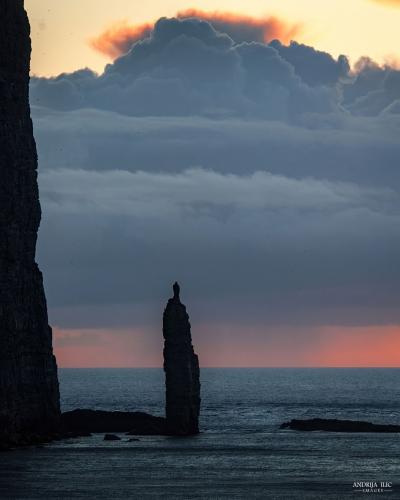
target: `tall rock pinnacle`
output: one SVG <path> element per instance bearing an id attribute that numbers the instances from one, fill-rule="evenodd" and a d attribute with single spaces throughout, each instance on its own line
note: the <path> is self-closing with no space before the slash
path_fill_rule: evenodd
<path id="1" fill-rule="evenodd" d="M 23 0 L 0 0 L 0 234 L 0 445 L 12 442 L 27 442 L 44 437 L 56 428 L 60 411 L 56 362 L 52 350 L 52 332 L 48 325 L 47 310 L 41 274 L 35 262 L 36 240 L 41 215 L 38 195 L 37 176 L 37 156 L 31 121 L 28 95 L 30 55 L 30 30 Z"/>
<path id="2" fill-rule="evenodd" d="M 193 351 L 191 332 L 191 328 L 186 308 L 180 301 L 180 286 L 176 282 L 173 286 L 174 296 L 168 301 L 163 318 L 164 352 L 164 369 L 166 377 L 166 416 L 168 433 L 172 435 L 192 435 L 199 433 L 200 389 L 199 366 L 198 356 Z"/>

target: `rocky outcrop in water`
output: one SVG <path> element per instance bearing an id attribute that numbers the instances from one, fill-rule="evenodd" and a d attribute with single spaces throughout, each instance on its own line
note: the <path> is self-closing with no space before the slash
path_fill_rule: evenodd
<path id="1" fill-rule="evenodd" d="M 282 429 L 288 429 L 300 431 L 316 431 L 339 432 L 363 432 L 386 433 L 396 433 L 400 432 L 400 425 L 380 424 L 375 424 L 363 421 L 356 421 L 332 419 L 328 419 L 314 418 L 315 419 L 301 420 L 294 419 L 289 422 L 284 423 L 279 427 Z"/>
<path id="2" fill-rule="evenodd" d="M 199 430 L 200 391 L 199 368 L 198 358 L 193 349 L 189 319 L 185 306 L 180 301 L 180 286 L 175 282 L 174 287 L 174 297 L 169 300 L 163 316 L 164 354 L 164 368 L 166 376 L 166 418 L 153 416 L 143 412 L 104 411 L 85 409 L 79 409 L 61 414 L 61 437 L 83 436 L 98 433 L 126 432 L 130 435 L 173 435 L 184 436 L 197 434 Z"/>
<path id="3" fill-rule="evenodd" d="M 124 432 L 134 435 L 166 435 L 166 422 L 165 418 L 153 416 L 143 412 L 133 412 L 107 411 L 84 409 L 78 409 L 62 414 L 62 429 L 64 436 L 73 435 L 86 435 L 92 433 L 101 433 Z"/>
<path id="4" fill-rule="evenodd" d="M 199 362 L 192 345 L 191 328 L 186 308 L 180 301 L 180 287 L 176 282 L 173 287 L 174 295 L 168 302 L 163 317 L 164 355 L 164 368 L 166 379 L 166 408 L 167 430 L 170 435 L 193 435 L 199 432 L 200 391 Z"/>
<path id="5" fill-rule="evenodd" d="M 35 262 L 36 239 L 41 215 L 38 195 L 37 176 L 37 156 L 31 121 L 28 94 L 30 54 L 31 49 L 29 24 L 22 0 L 0 0 L 0 236 L 0 446 L 33 442 L 50 436 L 58 425 L 59 411 L 59 397 L 56 362 L 52 350 L 52 333 L 49 327 L 41 274 Z"/>

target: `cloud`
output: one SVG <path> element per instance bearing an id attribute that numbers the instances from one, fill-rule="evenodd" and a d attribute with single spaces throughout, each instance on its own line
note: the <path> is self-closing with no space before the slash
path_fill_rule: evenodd
<path id="1" fill-rule="evenodd" d="M 65 359 L 73 354 L 73 347 L 81 343 L 87 355 L 98 337 L 101 347 L 91 361 L 95 364 L 106 355 L 106 346 L 115 330 L 118 341 L 113 357 L 128 360 L 122 350 L 135 348 L 125 340 L 128 331 L 147 333 L 150 339 L 144 359 L 156 359 L 154 348 L 159 339 L 160 316 L 172 282 L 180 279 L 194 325 L 202 330 L 202 352 L 206 353 L 211 341 L 225 352 L 230 344 L 240 347 L 240 331 L 248 332 L 254 346 L 277 345 L 277 358 L 285 346 L 313 345 L 328 364 L 332 358 L 315 346 L 327 325 L 350 328 L 399 324 L 400 278 L 397 265 L 400 240 L 399 167 L 400 89 L 399 70 L 388 65 L 382 67 L 365 57 L 351 71 L 345 57 L 334 58 L 328 54 L 297 43 L 236 42 L 222 25 L 217 29 L 205 20 L 193 19 L 160 19 L 146 38 L 138 40 L 127 54 L 117 58 L 100 76 L 87 69 L 49 79 L 33 78 L 31 85 L 32 112 L 40 162 L 40 184 L 43 213 L 38 256 L 44 272 L 52 322 L 67 334 L 58 337 Z M 328 330 L 342 341 L 338 331 Z"/>
<path id="2" fill-rule="evenodd" d="M 284 21 L 273 16 L 258 18 L 227 12 L 205 12 L 198 9 L 189 9 L 184 11 L 178 12 L 177 18 L 181 19 L 192 18 L 197 18 L 209 22 L 217 31 L 228 34 L 236 43 L 247 42 L 254 42 L 267 43 L 275 39 L 279 39 L 284 43 L 288 43 L 301 32 L 301 28 L 299 24 L 289 24 Z"/>
<path id="3" fill-rule="evenodd" d="M 376 68 L 372 66 L 366 66 L 359 72 L 354 86 L 354 90 L 358 90 L 364 88 L 348 107 L 353 114 L 368 116 L 375 116 L 391 110 L 396 113 L 396 104 L 400 99 L 400 71 L 389 67 L 380 68 Z M 370 86 L 370 90 L 365 92 L 365 88 Z"/>
<path id="4" fill-rule="evenodd" d="M 284 43 L 290 42 L 300 31 L 300 25 L 290 25 L 273 16 L 261 18 L 257 18 L 228 12 L 208 12 L 197 9 L 188 9 L 177 13 L 176 18 L 181 19 L 194 18 L 209 22 L 217 31 L 228 34 L 236 43 L 247 42 L 256 42 L 267 43 L 277 38 Z M 155 23 L 148 23 L 137 25 L 130 25 L 126 22 L 117 22 L 100 35 L 90 40 L 90 45 L 97 51 L 114 59 L 127 53 L 135 43 L 151 36 Z"/>
<path id="5" fill-rule="evenodd" d="M 349 61 L 346 56 L 340 55 L 336 61 L 330 54 L 316 50 L 312 47 L 292 41 L 289 46 L 284 45 L 278 40 L 274 40 L 271 44 L 279 53 L 281 57 L 290 63 L 303 81 L 309 85 L 334 85 L 349 75 L 350 69 Z"/>
<path id="6" fill-rule="evenodd" d="M 125 54 L 129 51 L 134 43 L 138 41 L 149 37 L 153 29 L 153 25 L 148 23 L 134 26 L 130 25 L 125 21 L 122 21 L 115 23 L 100 35 L 98 37 L 92 38 L 89 42 L 92 48 L 101 53 L 113 59 Z"/>
<path id="7" fill-rule="evenodd" d="M 268 119 L 291 120 L 304 113 L 328 113 L 336 111 L 338 107 L 336 89 L 321 85 L 309 86 L 297 75 L 293 66 L 281 56 L 276 49 L 263 43 L 244 43 L 236 45 L 227 34 L 218 32 L 207 22 L 196 19 L 162 19 L 158 20 L 150 37 L 138 42 L 129 53 L 119 58 L 106 67 L 104 74 L 98 76 L 87 70 L 59 76 L 51 79 L 34 78 L 31 85 L 31 104 L 66 110 L 88 107 L 109 110 L 132 116 L 156 115 L 161 116 L 210 115 L 218 117 L 231 116 L 255 116 Z M 309 57 L 317 56 L 317 52 L 309 51 Z"/>
<path id="8" fill-rule="evenodd" d="M 72 112 L 54 111 L 33 107 L 35 132 L 40 154 L 41 171 L 72 167 L 85 170 L 107 171 L 113 168 L 136 171 L 175 173 L 198 166 L 225 174 L 232 173 L 243 175 L 262 170 L 295 178 L 312 177 L 318 179 L 338 180 L 366 185 L 392 186 L 398 189 L 400 185 L 400 173 L 398 169 L 398 158 L 400 151 L 397 131 L 399 120 L 396 115 L 388 115 L 379 119 L 347 116 L 305 120 L 303 124 L 292 124 L 254 119 L 217 119 L 194 117 L 129 117 L 115 113 L 96 110 L 77 110 Z"/>
<path id="9" fill-rule="evenodd" d="M 179 278 L 184 285 L 186 294 L 206 312 L 207 320 L 260 325 L 286 323 L 319 324 L 323 321 L 363 322 L 370 318 L 385 322 L 398 318 L 395 307 L 400 295 L 396 248 L 400 244 L 398 194 L 390 188 L 361 187 L 354 184 L 306 179 L 298 180 L 262 172 L 239 176 L 198 169 L 172 174 L 118 171 L 102 172 L 65 169 L 45 172 L 40 175 L 41 198 L 45 216 L 42 224 L 39 257 L 46 276 L 50 308 L 75 308 L 84 304 L 97 306 L 125 304 L 132 312 L 131 324 L 156 323 L 170 283 Z M 68 327 L 82 326 L 82 318 L 71 312 Z M 100 321 L 89 309 L 84 312 L 86 321 Z M 343 313 L 350 301 L 355 309 Z M 193 309 L 194 318 L 199 321 L 198 310 Z M 63 318 L 55 316 L 52 320 L 59 324 Z M 268 311 L 262 306 L 266 301 L 269 305 Z M 130 304 L 138 304 L 135 312 Z"/>
<path id="10" fill-rule="evenodd" d="M 365 200 L 371 196 L 379 204 L 379 194 L 382 202 L 390 203 L 391 190 L 361 189 L 350 184 L 340 183 L 333 184 L 312 179 L 305 181 L 287 178 L 260 171 L 244 176 L 229 174 L 224 175 L 198 168 L 184 171 L 178 174 L 149 173 L 141 171 L 133 173 L 121 170 L 116 170 L 105 172 L 87 172 L 80 170 L 67 170 L 51 171 L 44 174 L 41 183 L 42 194 L 45 200 L 50 191 L 53 210 L 62 209 L 62 213 L 74 213 L 77 208 L 79 213 L 83 206 L 89 214 L 92 210 L 97 213 L 127 215 L 138 213 L 144 218 L 158 218 L 161 212 L 164 217 L 174 216 L 187 210 L 187 214 L 213 216 L 213 209 L 220 207 L 222 214 L 229 215 L 229 208 L 243 214 L 249 211 L 257 211 L 291 210 L 295 211 L 320 209 L 324 211 L 338 210 L 342 207 L 355 207 L 364 206 Z"/>
<path id="11" fill-rule="evenodd" d="M 293 41 L 288 47 L 275 40 L 270 45 L 252 42 L 235 45 L 226 34 L 217 32 L 208 22 L 196 20 L 160 19 L 150 37 L 137 43 L 131 51 L 106 67 L 105 72 L 100 75 L 85 69 L 51 78 L 33 78 L 31 84 L 31 104 L 64 111 L 88 108 L 107 110 L 130 116 L 190 116 L 197 115 L 216 118 L 241 117 L 284 121 L 298 123 L 308 115 L 335 115 L 340 121 L 346 112 L 354 115 L 371 116 L 396 112 L 400 93 L 399 70 L 389 65 L 380 66 L 368 58 L 360 59 L 351 72 L 346 56 L 340 56 L 336 61 L 331 55 Z"/>
<path id="12" fill-rule="evenodd" d="M 171 19 L 161 18 L 155 25 L 148 37 L 137 42 L 128 53 L 107 66 L 103 74 L 98 75 L 87 69 L 51 78 L 33 78 L 31 85 L 31 101 L 33 105 L 66 111 L 87 108 L 101 109 L 129 116 L 190 116 L 197 115 L 216 118 L 241 117 L 283 121 L 297 123 L 307 115 L 342 115 L 346 112 L 356 115 L 375 116 L 389 112 L 395 114 L 397 107 L 392 105 L 400 98 L 399 70 L 389 65 L 380 66 L 368 58 L 362 58 L 351 72 L 347 58 L 342 55 L 335 59 L 329 54 L 295 42 L 285 45 L 276 40 L 269 44 L 254 42 L 235 43 L 225 32 L 216 31 L 210 23 L 195 18 L 183 19 Z"/>

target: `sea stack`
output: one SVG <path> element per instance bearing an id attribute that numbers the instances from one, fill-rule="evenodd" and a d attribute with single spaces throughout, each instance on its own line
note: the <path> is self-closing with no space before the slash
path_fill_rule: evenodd
<path id="1" fill-rule="evenodd" d="M 52 332 L 48 325 L 47 309 L 41 274 L 35 262 L 36 241 L 41 215 L 38 195 L 37 174 L 37 157 L 29 106 L 29 76 L 31 47 L 29 24 L 23 0 L 0 0 L 0 171 L 1 175 L 0 194 L 0 423 L 0 447 L 12 444 L 23 444 L 48 439 L 57 428 L 60 413 L 57 368 L 52 349 Z"/>
<path id="2" fill-rule="evenodd" d="M 173 286 L 174 296 L 169 300 L 163 315 L 164 359 L 164 368 L 166 379 L 166 410 L 167 430 L 168 434 L 184 436 L 197 434 L 199 430 L 200 390 L 199 362 L 192 345 L 191 328 L 186 308 L 180 301 L 180 288 L 177 282 Z"/>

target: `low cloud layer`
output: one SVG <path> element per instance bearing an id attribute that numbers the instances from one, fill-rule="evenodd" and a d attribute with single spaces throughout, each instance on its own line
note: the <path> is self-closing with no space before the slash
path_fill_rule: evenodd
<path id="1" fill-rule="evenodd" d="M 397 250 L 400 244 L 398 194 L 391 188 L 361 187 L 354 184 L 306 179 L 298 180 L 258 171 L 249 176 L 225 175 L 200 169 L 190 170 L 175 174 L 117 171 L 63 170 L 41 173 L 41 191 L 46 220 L 41 232 L 41 259 L 45 267 L 51 305 L 58 307 L 86 304 L 125 304 L 130 309 L 135 302 L 161 301 L 168 292 L 168 285 L 176 278 L 184 282 L 185 294 L 204 306 L 210 320 L 220 318 L 259 324 L 277 324 L 281 321 L 320 324 L 323 315 L 327 321 L 363 322 L 372 316 L 381 322 L 399 319 L 389 311 L 400 297 L 399 274 L 396 270 Z M 346 319 L 339 311 L 347 308 L 350 302 L 355 308 Z M 373 307 L 383 308 L 380 314 Z"/>
<path id="2" fill-rule="evenodd" d="M 345 55 L 337 59 L 312 47 L 291 43 L 240 42 L 222 23 L 218 29 L 202 19 L 160 19 L 151 33 L 145 30 L 129 52 L 113 61 L 100 76 L 86 69 L 50 79 L 34 78 L 31 84 L 31 101 L 40 161 L 40 186 L 44 216 L 40 233 L 39 260 L 44 271 L 52 322 L 63 331 L 128 330 L 147 331 L 151 342 L 159 337 L 160 313 L 175 278 L 181 281 L 194 325 L 202 325 L 204 353 L 214 331 L 225 332 L 218 341 L 225 346 L 230 338 L 239 345 L 238 330 L 252 332 L 254 347 L 274 339 L 273 331 L 286 332 L 288 345 L 299 349 L 317 341 L 319 333 L 309 337 L 306 329 L 319 332 L 328 325 L 350 329 L 399 324 L 400 277 L 397 263 L 400 244 L 400 140 L 400 72 L 388 66 L 382 67 L 365 57 L 351 70 Z"/>
<path id="3" fill-rule="evenodd" d="M 35 132 L 41 159 L 41 171 L 68 168 L 95 171 L 126 170 L 132 172 L 140 170 L 151 172 L 178 173 L 189 168 L 198 167 L 226 174 L 249 175 L 256 171 L 264 171 L 297 179 L 310 178 L 349 182 L 361 185 L 400 188 L 398 125 L 399 121 L 397 115 L 385 115 L 379 118 L 369 117 L 333 116 L 304 118 L 303 126 L 265 120 L 233 119 L 217 120 L 200 117 L 129 117 L 112 112 L 85 109 L 68 112 L 57 111 L 34 107 Z"/>

